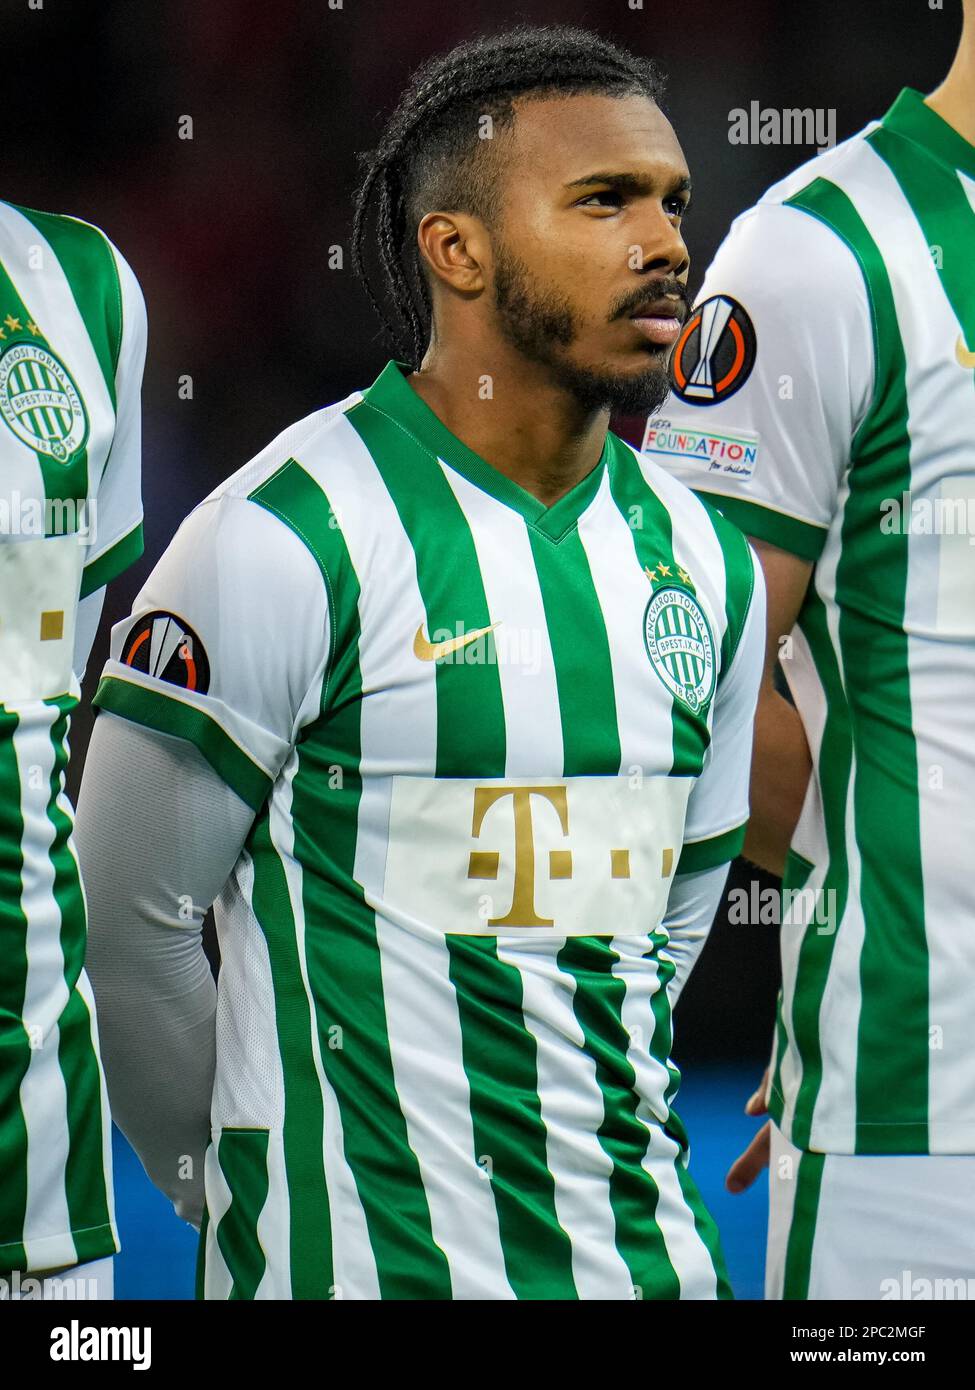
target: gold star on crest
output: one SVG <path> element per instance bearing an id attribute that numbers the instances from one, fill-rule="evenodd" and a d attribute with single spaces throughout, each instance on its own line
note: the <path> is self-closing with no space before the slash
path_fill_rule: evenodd
<path id="1" fill-rule="evenodd" d="M 690 576 L 682 567 L 678 566 L 678 576 L 682 583 L 690 584 L 691 580 Z"/>
<path id="2" fill-rule="evenodd" d="M 663 562 L 658 562 L 657 567 L 661 576 L 670 577 L 671 573 L 670 567 Z"/>
<path id="3" fill-rule="evenodd" d="M 41 334 L 41 331 L 39 327 L 33 320 L 28 320 L 27 327 L 33 336 L 37 336 Z"/>
<path id="4" fill-rule="evenodd" d="M 12 332 L 21 329 L 21 324 L 19 319 L 8 314 L 3 321 Z"/>
<path id="5" fill-rule="evenodd" d="M 657 578 L 656 571 L 650 569 L 646 566 L 644 566 L 644 571 L 651 583 L 656 582 Z"/>

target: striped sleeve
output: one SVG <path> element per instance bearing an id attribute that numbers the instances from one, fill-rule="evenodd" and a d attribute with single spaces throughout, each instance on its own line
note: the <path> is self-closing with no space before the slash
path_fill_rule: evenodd
<path id="1" fill-rule="evenodd" d="M 264 508 L 244 498 L 223 494 L 200 504 L 185 520 L 136 599 L 131 615 L 113 627 L 110 653 L 93 704 L 149 728 L 189 740 L 241 798 L 255 810 L 261 807 L 302 726 L 318 714 L 330 638 L 327 600 L 320 568 L 297 535 Z"/>
<path id="2" fill-rule="evenodd" d="M 765 589 L 761 567 L 753 550 L 748 546 L 750 570 L 747 599 L 742 605 L 744 618 L 736 645 L 729 655 L 729 664 L 717 686 L 712 717 L 711 740 L 702 771 L 691 791 L 686 816 L 683 846 L 676 873 L 696 873 L 730 861 L 741 852 L 749 813 L 748 793 L 755 709 L 764 665 L 766 616 Z"/>
<path id="3" fill-rule="evenodd" d="M 111 262 L 110 273 L 116 278 L 120 330 L 115 345 L 115 428 L 109 453 L 97 486 L 93 537 L 87 551 L 81 589 L 82 598 L 109 583 L 139 558 L 143 550 L 141 391 L 147 344 L 147 317 L 143 294 L 133 271 L 114 245 L 105 238 Z"/>
<path id="4" fill-rule="evenodd" d="M 723 388 L 720 377 L 709 392 L 670 395 L 659 416 L 649 419 L 643 447 L 650 456 L 717 507 L 745 532 L 813 562 L 822 551 L 857 427 L 869 409 L 875 373 L 872 319 L 863 273 L 847 245 L 821 221 L 798 208 L 764 201 L 737 219 L 707 272 L 697 308 L 719 301 L 735 307 L 735 332 L 754 353 L 753 365 L 734 390 Z M 723 361 L 721 336 L 715 327 L 711 347 L 716 365 Z"/>

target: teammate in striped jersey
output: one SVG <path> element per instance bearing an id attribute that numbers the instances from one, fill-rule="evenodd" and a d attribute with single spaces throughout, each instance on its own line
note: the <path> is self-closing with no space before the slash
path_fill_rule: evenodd
<path id="1" fill-rule="evenodd" d="M 882 120 L 800 168 L 736 220 L 705 279 L 700 302 L 674 355 L 675 395 L 648 425 L 647 455 L 696 488 L 756 540 L 769 587 L 768 670 L 757 721 L 752 826 L 746 852 L 809 893 L 795 921 L 782 927 L 783 977 L 768 1096 L 773 1150 L 767 1293 L 786 1298 L 901 1297 L 903 1288 L 975 1277 L 975 886 L 969 866 L 975 819 L 975 69 L 975 0 L 966 0 L 963 41 L 949 78 L 931 97 L 905 89 Z M 768 1155 L 769 1126 L 728 1176 L 733 1189 L 749 1184 Z M 782 634 L 792 634 L 782 662 L 796 709 L 774 691 L 772 674 Z"/>
<path id="2" fill-rule="evenodd" d="M 36 1276 L 82 1264 L 72 1275 L 111 1297 L 111 1256 L 118 1248 L 113 1212 L 109 1118 L 99 1057 L 92 996 L 84 971 L 85 907 L 72 835 L 72 810 L 64 791 L 70 720 L 102 607 L 105 585 L 142 553 L 140 394 L 146 339 L 145 309 L 137 281 L 117 250 L 98 229 L 81 220 L 0 204 L 0 831 L 0 1275 L 12 1297 L 11 1271 Z"/>
<path id="3" fill-rule="evenodd" d="M 716 1298 L 730 1295 L 716 1232 L 687 1170 L 687 1138 L 674 1110 L 671 1010 L 745 833 L 747 769 L 764 638 L 762 577 L 742 533 L 606 430 L 611 405 L 660 402 L 684 304 L 686 163 L 657 102 L 654 66 L 578 30 L 527 30 L 465 46 L 421 69 L 394 115 L 362 187 L 354 235 L 360 262 L 373 213 L 412 362 L 390 362 L 372 386 L 293 425 L 191 513 L 113 638 L 81 799 L 79 830 L 93 922 L 91 959 L 113 1106 L 152 1175 L 192 1220 L 206 1207 L 201 1290 L 207 1298 Z M 222 962 L 216 998 L 199 939 L 201 912 L 215 898 Z M 415 253 L 434 317 L 430 328 L 409 265 Z"/>

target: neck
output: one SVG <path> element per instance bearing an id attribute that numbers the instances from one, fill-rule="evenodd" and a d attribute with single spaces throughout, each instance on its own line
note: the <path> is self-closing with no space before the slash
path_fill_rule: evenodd
<path id="1" fill-rule="evenodd" d="M 410 385 L 452 433 L 470 449 L 547 506 L 551 506 L 595 468 L 603 452 L 609 421 L 609 410 L 585 411 L 551 376 L 550 370 L 527 361 L 504 343 L 464 343 L 460 337 L 444 334 L 441 342 L 432 342 L 419 371 L 408 378 Z"/>
<path id="2" fill-rule="evenodd" d="M 960 45 L 953 63 L 943 83 L 926 99 L 926 103 L 964 138 L 970 143 L 975 144 L 975 8 L 966 4 L 964 25 Z"/>

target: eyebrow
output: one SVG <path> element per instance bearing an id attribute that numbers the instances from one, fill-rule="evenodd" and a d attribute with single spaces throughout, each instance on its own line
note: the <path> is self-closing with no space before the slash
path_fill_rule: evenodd
<path id="1" fill-rule="evenodd" d="M 595 172 L 564 184 L 566 188 L 584 187 L 595 184 L 607 185 L 618 191 L 636 194 L 642 194 L 650 192 L 656 181 L 649 176 L 632 174 L 632 172 Z M 668 194 L 691 191 L 691 180 L 687 175 L 673 182 L 668 190 Z"/>

